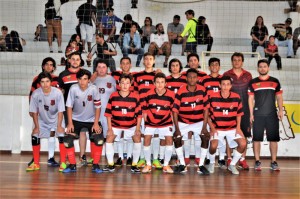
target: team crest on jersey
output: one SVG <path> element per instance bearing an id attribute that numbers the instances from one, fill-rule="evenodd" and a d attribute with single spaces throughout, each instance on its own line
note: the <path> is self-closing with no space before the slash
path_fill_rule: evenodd
<path id="1" fill-rule="evenodd" d="M 167 108 L 168 106 L 168 104 L 165 104 L 164 107 Z"/>
<path id="2" fill-rule="evenodd" d="M 54 106 L 55 104 L 55 100 L 51 100 L 50 103 L 50 105 Z"/>
<path id="3" fill-rule="evenodd" d="M 108 82 L 107 83 L 107 88 L 111 88 L 112 87 L 112 83 Z"/>
<path id="4" fill-rule="evenodd" d="M 66 79 L 69 79 L 70 81 L 71 77 L 70 75 L 66 77 L 68 78 Z"/>
<path id="5" fill-rule="evenodd" d="M 255 84 L 259 87 L 260 87 L 260 83 Z"/>
<path id="6" fill-rule="evenodd" d="M 233 107 L 233 104 L 231 104 L 230 109 L 233 109 L 234 105 Z"/>
<path id="7" fill-rule="evenodd" d="M 88 95 L 87 98 L 88 101 L 92 101 L 92 95 Z"/>
<path id="8" fill-rule="evenodd" d="M 132 108 L 131 104 L 128 108 L 128 109 L 132 109 Z"/>
<path id="9" fill-rule="evenodd" d="M 45 105 L 44 106 L 44 110 L 49 111 L 49 106 Z"/>

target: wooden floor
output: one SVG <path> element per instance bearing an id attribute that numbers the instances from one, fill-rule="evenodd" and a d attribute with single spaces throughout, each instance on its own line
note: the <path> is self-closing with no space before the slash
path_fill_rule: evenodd
<path id="1" fill-rule="evenodd" d="M 31 155 L 14 155 L 1 153 L 0 160 L 0 198 L 30 198 L 34 199 L 47 198 L 123 198 L 137 198 L 141 199 L 150 198 L 156 199 L 177 198 L 219 198 L 226 199 L 239 198 L 243 199 L 248 198 L 266 198 L 273 199 L 278 198 L 287 199 L 291 198 L 300 199 L 300 190 L 299 185 L 300 177 L 299 159 L 285 159 L 277 161 L 281 168 L 280 172 L 269 171 L 269 159 L 262 160 L 263 168 L 262 172 L 254 172 L 253 167 L 248 171 L 241 171 L 239 176 L 234 176 L 228 171 L 221 170 L 215 166 L 215 173 L 209 176 L 204 176 L 197 174 L 196 167 L 189 167 L 188 173 L 180 175 L 166 174 L 159 170 L 153 170 L 151 174 L 131 174 L 129 167 L 118 168 L 114 173 L 109 173 L 97 174 L 91 173 L 91 167 L 82 167 L 78 169 L 77 173 L 67 174 L 58 173 L 58 168 L 48 167 L 45 162 L 47 158 L 44 154 L 41 158 L 42 162 L 40 171 L 30 172 L 25 171 L 27 162 L 31 159 Z M 254 165 L 254 160 L 249 160 L 250 165 Z"/>

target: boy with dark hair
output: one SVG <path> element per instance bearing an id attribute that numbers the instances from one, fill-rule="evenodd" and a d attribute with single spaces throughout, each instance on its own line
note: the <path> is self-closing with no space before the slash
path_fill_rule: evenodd
<path id="1" fill-rule="evenodd" d="M 281 58 L 278 52 L 278 48 L 276 44 L 275 43 L 275 38 L 272 34 L 269 38 L 269 43 L 265 49 L 265 52 L 267 56 L 268 54 L 268 59 L 269 65 L 274 57 L 275 58 L 277 65 L 277 69 L 280 70 L 282 69 Z"/>

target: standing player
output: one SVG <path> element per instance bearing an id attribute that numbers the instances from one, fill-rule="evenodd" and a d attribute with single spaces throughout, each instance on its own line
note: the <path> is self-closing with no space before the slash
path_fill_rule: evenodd
<path id="1" fill-rule="evenodd" d="M 106 138 L 106 134 L 108 129 L 106 117 L 105 119 L 104 115 L 105 111 L 109 98 L 112 93 L 116 91 L 116 84 L 115 79 L 111 76 L 107 74 L 108 69 L 107 62 L 106 62 L 102 60 L 98 60 L 96 63 L 96 70 L 98 77 L 94 80 L 93 84 L 96 86 L 99 93 L 101 102 L 100 121 L 102 126 L 104 138 Z M 94 142 L 90 142 L 91 146 L 91 148 L 94 147 Z M 92 157 L 92 161 L 93 159 L 93 155 L 91 155 Z M 91 162 L 90 160 L 89 163 Z"/>
<path id="2" fill-rule="evenodd" d="M 46 57 L 42 62 L 42 71 L 50 73 L 52 78 L 51 85 L 51 86 L 56 87 L 58 87 L 58 77 L 52 73 L 55 71 L 56 67 L 56 63 L 54 59 L 50 57 Z M 56 162 L 54 158 L 55 146 L 55 136 L 54 134 L 50 134 L 50 136 L 48 140 L 48 165 L 55 167 L 59 166 L 59 163 Z M 32 82 L 31 89 L 29 95 L 29 101 L 31 100 L 31 96 L 34 91 L 40 87 L 38 76 L 35 76 Z M 32 164 L 33 160 L 33 158 L 28 164 L 28 166 Z M 33 114 L 31 113 L 29 113 L 32 118 Z"/>
<path id="3" fill-rule="evenodd" d="M 40 168 L 39 162 L 40 156 L 40 138 L 48 138 L 56 133 L 60 137 L 57 139 L 62 140 L 64 133 L 64 128 L 62 128 L 63 113 L 65 110 L 63 96 L 60 90 L 56 88 L 51 86 L 52 77 L 50 73 L 46 72 L 43 72 L 38 75 L 38 81 L 41 87 L 35 90 L 32 94 L 30 105 L 30 112 L 32 116 L 34 124 L 34 128 L 32 132 L 32 141 L 33 155 L 34 159 L 33 163 L 28 166 L 26 170 L 31 171 L 39 170 Z M 63 168 L 66 161 L 66 154 L 65 149 L 61 141 L 59 146 L 60 150 L 61 166 Z"/>
<path id="4" fill-rule="evenodd" d="M 243 153 L 246 148 L 246 141 L 244 137 L 243 133 L 240 127 L 241 121 L 241 116 L 243 115 L 242 106 L 242 102 L 238 94 L 231 91 L 232 83 L 232 79 L 228 76 L 223 76 L 220 80 L 220 92 L 212 93 L 209 100 L 209 112 L 210 114 L 208 122 L 210 127 L 210 135 L 211 137 L 209 153 L 214 154 L 217 148 L 226 145 L 225 136 L 228 144 L 231 149 L 237 148 L 233 150 L 233 158 L 227 168 L 234 174 L 238 176 L 239 172 L 236 168 L 236 164 L 239 160 Z"/>
<path id="5" fill-rule="evenodd" d="M 206 93 L 205 88 L 197 83 L 198 79 L 197 75 L 198 73 L 196 69 L 189 69 L 187 72 L 187 85 L 180 88 L 176 95 L 175 101 L 173 109 L 173 115 L 175 128 L 174 139 L 176 151 L 179 159 L 180 160 L 180 164 L 177 169 L 177 172 L 186 172 L 185 161 L 183 157 L 183 151 L 181 143 L 181 140 L 185 141 L 188 140 L 188 132 L 194 132 L 195 150 L 195 155 L 199 161 L 198 165 L 199 167 L 198 172 L 206 175 L 210 172 L 203 166 L 207 151 L 209 139 L 209 134 L 207 130 L 207 120 L 208 114 L 207 105 L 208 105 Z"/>
<path id="6" fill-rule="evenodd" d="M 251 73 L 243 69 L 244 55 L 241 53 L 236 52 L 231 56 L 232 68 L 232 69 L 224 73 L 223 75 L 229 76 L 233 80 L 232 85 L 232 92 L 238 93 L 242 101 L 244 115 L 242 115 L 241 120 L 241 129 L 244 134 L 245 138 L 251 137 L 250 115 L 249 109 L 248 98 L 248 85 L 251 80 L 252 80 L 252 76 Z M 247 150 L 245 150 L 240 160 L 239 161 L 238 167 L 243 169 L 245 170 L 249 170 L 249 167 L 245 159 Z M 227 157 L 228 155 L 227 165 L 230 165 L 231 157 L 231 149 L 230 151 L 228 147 L 227 150 Z"/>
<path id="7" fill-rule="evenodd" d="M 106 153 L 108 164 L 104 171 L 114 172 L 115 168 L 113 158 L 114 154 L 114 150 L 113 141 L 119 141 L 121 136 L 122 132 L 124 132 L 124 139 L 128 140 L 132 139 L 134 143 L 133 146 L 133 158 L 131 168 L 132 173 L 141 173 L 137 165 L 141 149 L 141 121 L 142 115 L 140 103 L 138 94 L 135 92 L 131 92 L 130 88 L 132 80 L 132 76 L 129 74 L 122 74 L 119 80 L 120 91 L 117 91 L 112 94 L 108 102 L 105 114 L 107 121 L 108 127 L 106 143 Z"/>
<path id="8" fill-rule="evenodd" d="M 174 93 L 166 88 L 166 76 L 162 73 L 157 73 L 154 78 L 154 82 L 155 88 L 148 91 L 144 98 L 142 106 L 143 111 L 143 115 L 145 122 L 145 127 L 144 138 L 145 136 L 144 145 L 144 150 L 146 162 L 147 165 L 143 168 L 142 173 L 150 173 L 152 169 L 151 162 L 151 153 L 150 146 L 152 137 L 156 134 L 158 134 L 160 139 L 165 139 L 166 144 L 164 160 L 163 168 L 163 172 L 169 173 L 173 173 L 173 169 L 169 166 L 169 162 L 171 158 L 173 149 L 173 142 L 172 138 L 173 134 L 173 126 L 171 109 L 172 109 L 174 101 Z"/>
<path id="9" fill-rule="evenodd" d="M 280 171 L 279 167 L 276 161 L 278 146 L 278 142 L 280 141 L 279 132 L 279 120 L 282 120 L 283 116 L 283 104 L 282 91 L 280 83 L 277 79 L 268 75 L 270 69 L 269 66 L 269 62 L 266 60 L 258 60 L 258 70 L 259 76 L 250 81 L 249 86 L 249 98 L 250 118 L 250 122 L 253 123 L 253 147 L 255 159 L 256 161 L 254 166 L 255 170 L 260 171 L 261 169 L 260 155 L 261 141 L 263 141 L 264 134 L 264 130 L 266 130 L 267 139 L 270 143 L 271 160 L 271 164 L 270 166 L 271 170 Z M 279 111 L 277 114 L 275 99 L 276 99 Z"/>
<path id="10" fill-rule="evenodd" d="M 186 85 L 186 77 L 185 77 L 182 75 L 181 74 L 182 69 L 183 69 L 181 61 L 176 58 L 172 59 L 171 59 L 169 63 L 169 73 L 170 71 L 171 75 L 167 76 L 166 81 L 167 79 L 167 88 L 174 92 L 176 94 L 180 87 Z"/>
<path id="11" fill-rule="evenodd" d="M 91 148 L 93 156 L 93 161 L 92 172 L 99 173 L 103 173 L 98 164 L 100 160 L 102 152 L 102 147 L 104 140 L 101 125 L 99 121 L 100 113 L 100 107 L 101 105 L 100 96 L 96 86 L 89 83 L 91 75 L 91 73 L 85 69 L 81 69 L 77 72 L 76 76 L 78 80 L 78 84 L 73 85 L 70 89 L 66 105 L 67 109 L 68 119 L 68 124 L 64 141 L 67 152 L 68 158 L 70 163 L 67 168 L 63 170 L 63 173 L 76 172 L 76 162 L 75 155 L 74 140 L 81 136 L 82 129 L 84 128 L 88 129 L 89 135 L 92 139 L 91 140 L 96 144 Z"/>

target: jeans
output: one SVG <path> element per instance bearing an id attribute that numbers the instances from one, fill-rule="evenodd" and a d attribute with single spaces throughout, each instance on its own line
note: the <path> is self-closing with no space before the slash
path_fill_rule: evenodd
<path id="1" fill-rule="evenodd" d="M 127 48 L 123 47 L 122 52 L 123 53 L 123 57 L 128 57 L 128 54 L 135 54 L 139 55 L 137 57 L 136 66 L 139 67 L 140 65 L 140 63 L 144 54 L 144 50 L 145 49 L 141 48 L 136 49 L 133 53 L 132 50 L 129 48 Z"/>
<path id="2" fill-rule="evenodd" d="M 275 42 L 275 44 L 278 46 L 283 46 L 287 47 L 286 46 L 288 47 L 287 56 L 292 56 L 293 54 L 293 41 L 292 39 L 288 39 L 283 41 L 279 41 L 276 37 Z"/>

